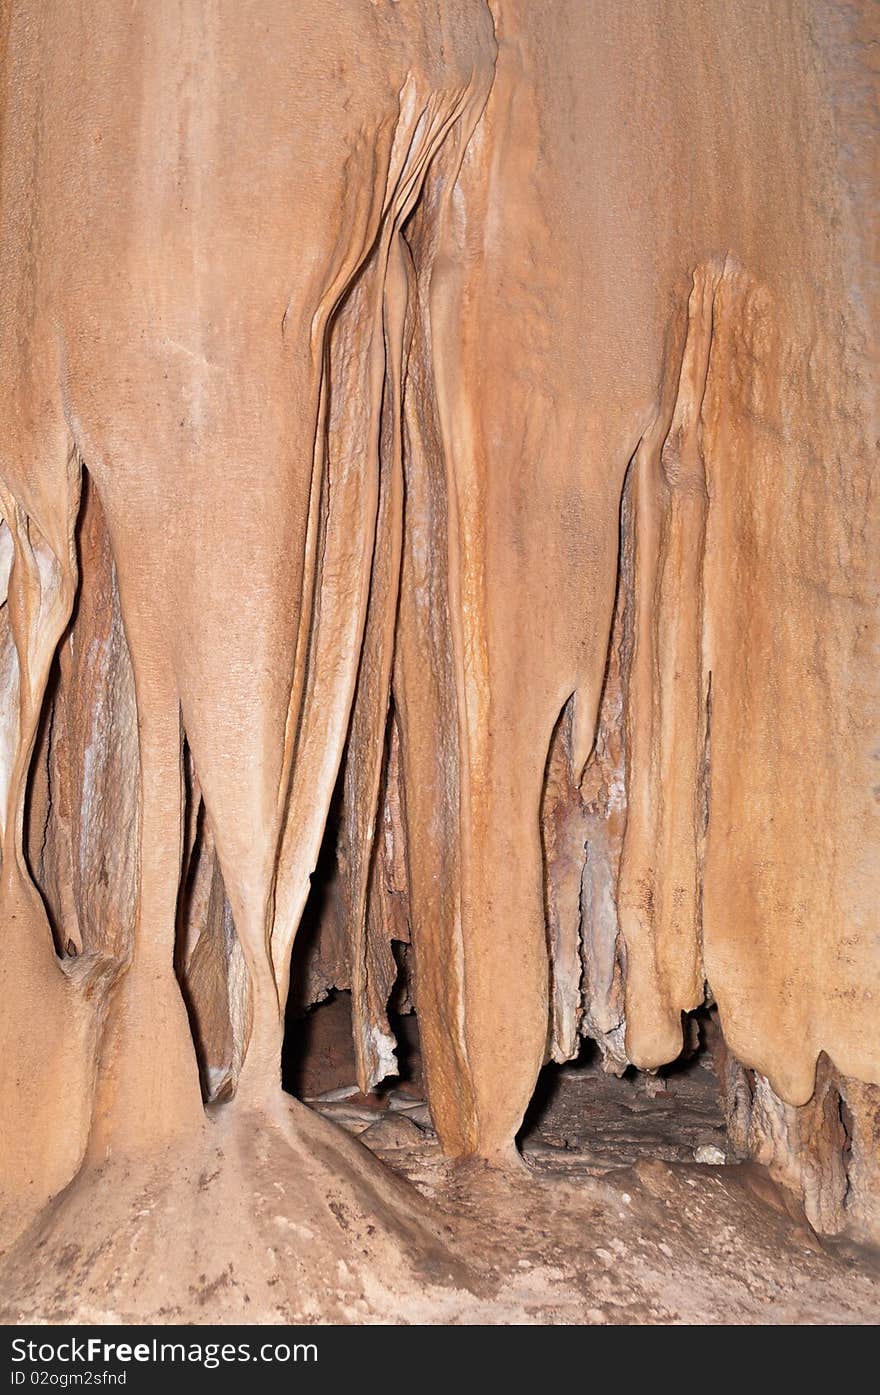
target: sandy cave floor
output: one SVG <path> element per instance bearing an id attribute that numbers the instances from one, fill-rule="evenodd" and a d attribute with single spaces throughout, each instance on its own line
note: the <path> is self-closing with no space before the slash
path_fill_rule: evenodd
<path id="1" fill-rule="evenodd" d="M 754 1164 L 728 1165 L 714 1075 L 705 1053 L 658 1078 L 605 1076 L 594 1061 L 545 1069 L 521 1136 L 523 1162 L 505 1171 L 443 1159 L 425 1105 L 413 1018 L 399 1021 L 401 1075 L 365 1098 L 354 1087 L 347 997 L 342 993 L 289 1029 L 285 1084 L 307 1105 L 281 1094 L 268 1111 L 227 1104 L 211 1110 L 189 1146 L 146 1160 L 121 1156 L 85 1167 L 28 1227 L 21 1218 L 0 1261 L 0 1322 L 153 1323 L 874 1323 L 880 1318 L 880 1258 L 850 1244 L 818 1239 L 797 1203 Z"/>
<path id="2" fill-rule="evenodd" d="M 725 1133 L 710 1056 L 702 1052 L 686 1066 L 657 1077 L 614 1078 L 593 1061 L 545 1069 L 519 1142 L 526 1165 L 519 1175 L 499 1174 L 481 1165 L 452 1165 L 441 1156 L 422 1094 L 417 1046 L 411 1034 L 402 1054 L 404 1080 L 365 1098 L 351 1086 L 347 1002 L 344 995 L 310 1014 L 308 1055 L 298 1085 L 314 1109 L 356 1135 L 381 1159 L 451 1217 L 461 1251 L 478 1255 L 499 1284 L 495 1298 L 435 1320 L 541 1323 L 870 1323 L 880 1320 L 880 1257 L 850 1244 L 817 1238 L 797 1202 L 756 1165 L 725 1163 Z"/>

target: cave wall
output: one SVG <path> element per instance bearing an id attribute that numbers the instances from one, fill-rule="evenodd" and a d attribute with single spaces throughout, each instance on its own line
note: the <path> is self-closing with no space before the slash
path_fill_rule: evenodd
<path id="1" fill-rule="evenodd" d="M 683 1013 L 716 1000 L 730 1048 L 793 1108 L 809 1102 L 823 1051 L 854 1081 L 878 1080 L 877 829 L 871 739 L 876 726 L 876 549 L 871 546 L 870 366 L 864 310 L 871 289 L 858 250 L 870 191 L 869 158 L 850 95 L 861 17 L 808 6 L 530 6 L 494 6 L 499 51 L 492 93 L 462 168 L 459 267 L 456 382 L 468 383 L 447 451 L 457 478 L 458 543 L 447 588 L 461 609 L 459 800 L 442 814 L 469 868 L 460 909 L 445 913 L 461 937 L 463 1039 L 450 1046 L 447 975 L 441 1041 L 432 1049 L 453 1100 L 447 1135 L 460 1147 L 462 1073 L 474 1081 L 476 1115 L 516 1109 L 513 1074 L 527 1098 L 540 1060 L 575 1056 L 581 1033 L 598 1040 L 610 1068 L 657 1068 L 678 1056 Z M 438 934 L 436 907 L 414 916 L 417 1003 L 420 936 Z M 444 856 L 411 840 L 410 862 Z M 504 1073 L 511 1097 L 500 1102 L 495 1083 Z"/>
<path id="2" fill-rule="evenodd" d="M 543 1061 L 571 1059 L 590 1036 L 612 1070 L 659 1068 L 681 1052 L 683 1015 L 713 1000 L 748 1114 L 738 1144 L 808 1196 L 816 1224 L 870 1228 L 876 1177 L 873 1090 L 880 1078 L 876 759 L 876 507 L 871 488 L 867 212 L 871 199 L 866 9 L 860 5 L 508 0 L 388 5 L 270 6 L 264 65 L 247 66 L 250 12 L 180 19 L 162 4 L 133 20 L 95 2 L 92 41 L 67 16 L 11 0 L 3 7 L 2 412 L 9 425 L 0 471 L 7 598 L 2 610 L 4 993 L 8 1175 L 37 1194 L 55 1191 L 83 1155 L 187 1128 L 208 1100 L 276 1089 L 290 959 L 335 791 L 329 891 L 293 990 L 314 1001 L 333 986 L 352 988 L 359 1079 L 366 1090 L 395 1067 L 387 1004 L 398 972 L 392 942 L 407 943 L 433 1120 L 448 1153 L 508 1155 Z M 822 1072 L 859 1125 L 849 1131 Z M 830 1183 L 804 1180 L 824 1155 Z"/>

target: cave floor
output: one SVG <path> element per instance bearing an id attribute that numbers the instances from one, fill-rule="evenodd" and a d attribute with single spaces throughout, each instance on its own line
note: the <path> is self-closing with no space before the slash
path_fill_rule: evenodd
<path id="1" fill-rule="evenodd" d="M 520 1139 L 524 1165 L 514 1172 L 499 1172 L 479 1163 L 453 1164 L 442 1158 L 422 1095 L 417 1046 L 408 1046 L 406 1079 L 364 1098 L 344 1078 L 349 1071 L 344 1002 L 315 1014 L 307 1076 L 301 1082 L 313 1108 L 356 1135 L 381 1159 L 448 1215 L 461 1254 L 478 1259 L 486 1284 L 471 1305 L 435 1298 L 423 1321 L 534 1323 L 874 1323 L 880 1318 L 880 1262 L 875 1255 L 848 1243 L 819 1238 L 808 1224 L 798 1202 L 755 1165 L 726 1161 L 725 1135 L 710 1058 L 701 1053 L 686 1067 L 659 1077 L 614 1078 L 591 1062 L 545 1069 Z"/>
<path id="2" fill-rule="evenodd" d="M 0 1322 L 28 1322 L 552 1324 L 875 1323 L 880 1317 L 880 1260 L 854 1244 L 817 1238 L 795 1200 L 754 1164 L 728 1163 L 713 1071 L 704 1054 L 659 1078 L 607 1076 L 591 1061 L 544 1070 L 520 1139 L 523 1159 L 503 1170 L 444 1159 L 430 1124 L 412 1020 L 401 1023 L 401 1075 L 365 1098 L 354 1087 L 347 1000 L 343 995 L 304 1018 L 299 1039 L 290 1042 L 298 1076 L 286 1080 L 306 1105 L 281 1094 L 257 1109 L 239 1101 L 210 1110 L 185 1145 L 177 1139 L 157 1154 L 114 1154 L 85 1164 L 64 1190 L 34 1216 L 0 1219 Z"/>

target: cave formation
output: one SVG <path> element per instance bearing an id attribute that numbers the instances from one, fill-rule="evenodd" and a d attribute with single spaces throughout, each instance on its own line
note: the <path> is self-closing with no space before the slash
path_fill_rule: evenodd
<path id="1" fill-rule="evenodd" d="M 877 838 L 877 557 L 871 266 L 876 136 L 871 5 L 822 0 L 185 0 L 3 0 L 0 138 L 0 954 L 1 1310 L 5 1320 L 249 1321 L 836 1320 L 878 1314 L 871 1248 L 880 1244 L 880 952 Z M 680 1154 L 637 1127 L 655 1105 L 671 1123 L 697 1095 L 717 1117 Z M 636 1100 L 635 1136 L 619 1154 L 601 1140 Z M 566 1103 L 563 1137 L 538 1116 L 547 1091 Z M 334 1019 L 324 1075 L 307 1044 Z"/>

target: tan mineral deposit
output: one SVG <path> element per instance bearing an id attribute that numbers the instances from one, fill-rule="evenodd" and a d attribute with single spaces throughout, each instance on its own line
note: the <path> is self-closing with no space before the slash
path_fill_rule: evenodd
<path id="1" fill-rule="evenodd" d="M 7 1323 L 857 1323 L 880 1319 L 880 941 L 876 271 L 878 13 L 869 0 L 0 0 L 0 1318 Z"/>

